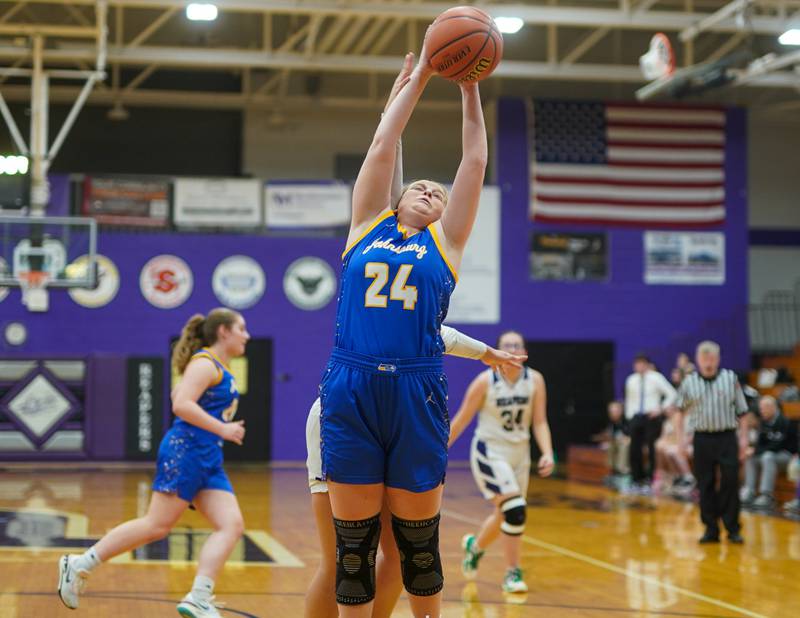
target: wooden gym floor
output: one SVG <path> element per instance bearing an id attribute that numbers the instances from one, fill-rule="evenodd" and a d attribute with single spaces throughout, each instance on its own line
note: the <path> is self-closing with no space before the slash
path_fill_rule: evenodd
<path id="1" fill-rule="evenodd" d="M 503 566 L 499 546 L 492 547 L 482 562 L 477 582 L 466 585 L 460 573 L 460 537 L 475 528 L 488 511 L 467 470 L 457 467 L 449 471 L 442 521 L 442 549 L 446 573 L 443 618 L 604 617 L 670 616 L 713 617 L 796 616 L 800 601 L 800 522 L 743 512 L 744 546 L 700 546 L 695 543 L 701 532 L 696 506 L 665 499 L 623 498 L 601 488 L 550 480 L 534 480 L 529 497 L 528 524 L 523 540 L 523 565 L 531 590 L 528 595 L 510 601 L 500 591 Z M 77 552 L 117 523 L 143 513 L 149 498 L 150 468 L 72 469 L 52 465 L 0 468 L 0 618 L 52 616 L 177 616 L 174 605 L 190 587 L 194 569 L 192 561 L 203 539 L 205 523 L 195 512 L 188 512 L 177 531 L 165 541 L 102 566 L 93 574 L 78 613 L 65 609 L 55 595 L 58 556 L 66 549 Z M 248 526 L 247 538 L 239 547 L 217 584 L 218 599 L 227 603 L 223 616 L 301 617 L 305 589 L 320 556 L 302 468 L 231 467 L 231 475 Z M 410 618 L 407 602 L 402 598 L 394 616 Z"/>

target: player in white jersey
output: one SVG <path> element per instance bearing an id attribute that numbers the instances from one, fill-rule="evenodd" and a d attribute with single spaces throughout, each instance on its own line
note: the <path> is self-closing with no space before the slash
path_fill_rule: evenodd
<path id="1" fill-rule="evenodd" d="M 469 580 L 475 577 L 479 561 L 490 544 L 502 533 L 507 567 L 502 587 L 505 592 L 528 592 L 520 567 L 521 536 L 525 529 L 527 492 L 531 466 L 530 449 L 530 433 L 532 428 L 541 453 L 537 468 L 541 477 L 551 475 L 554 464 L 551 436 L 546 416 L 546 390 L 542 375 L 528 366 L 485 370 L 475 378 L 468 388 L 461 406 L 451 423 L 450 445 L 458 438 L 479 411 L 478 423 L 471 446 L 470 461 L 473 475 L 484 497 L 494 504 L 494 512 L 486 518 L 477 535 L 469 534 L 462 539 L 465 556 L 461 570 Z M 515 331 L 505 331 L 498 340 L 498 349 L 515 354 L 526 354 L 523 336 Z"/>
<path id="2" fill-rule="evenodd" d="M 308 481 L 322 550 L 322 560 L 306 594 L 305 618 L 336 618 L 338 614 L 335 592 L 336 542 L 327 485 L 322 474 L 320 439 L 320 400 L 316 399 L 309 412 L 306 427 Z M 376 595 L 372 611 L 372 618 L 389 618 L 403 589 L 399 558 L 392 531 L 390 514 L 385 504 L 382 513 L 382 527 L 376 573 Z M 445 354 L 479 360 L 494 368 L 520 369 L 527 356 L 523 354 L 498 350 L 465 335 L 450 327 L 442 326 L 441 335 L 445 345 Z"/>

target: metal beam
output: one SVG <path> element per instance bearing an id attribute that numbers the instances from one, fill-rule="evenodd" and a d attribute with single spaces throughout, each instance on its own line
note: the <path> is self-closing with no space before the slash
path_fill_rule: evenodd
<path id="1" fill-rule="evenodd" d="M 595 30 L 586 36 L 568 52 L 562 60 L 562 64 L 572 64 L 580 58 L 605 36 L 612 29 L 609 27 L 603 27 Z"/>
<path id="2" fill-rule="evenodd" d="M 131 49 L 113 46 L 109 50 L 109 62 L 133 66 L 147 66 L 153 64 L 194 68 L 202 70 L 255 68 L 360 73 L 397 73 L 400 61 L 399 57 L 381 56 L 321 55 L 309 58 L 297 53 L 276 53 L 270 54 L 259 51 L 212 49 L 188 49 L 177 47 L 143 47 Z M 517 79 L 547 79 L 603 82 L 616 81 L 640 83 L 644 80 L 637 65 L 580 64 L 563 66 L 540 62 L 505 60 L 497 68 L 495 76 Z M 47 49 L 43 57 L 49 62 L 73 62 L 77 60 L 91 60 L 95 50 L 88 49 Z M 13 60 L 28 56 L 28 49 L 18 47 L 0 47 L 0 58 Z"/>
<path id="3" fill-rule="evenodd" d="M 7 22 L 22 9 L 27 5 L 27 0 L 17 3 L 10 8 L 0 18 L 0 24 Z"/>
<path id="4" fill-rule="evenodd" d="M 403 26 L 405 22 L 401 20 L 394 20 L 384 31 L 375 43 L 370 51 L 371 54 L 376 55 L 381 54 L 391 42 Z"/>
<path id="5" fill-rule="evenodd" d="M 375 19 L 367 30 L 352 48 L 351 53 L 356 54 L 363 54 L 386 27 L 388 20 L 381 18 L 379 19 Z"/>
<path id="6" fill-rule="evenodd" d="M 690 26 L 680 31 L 679 37 L 683 42 L 693 39 L 700 33 L 712 29 L 718 24 L 729 20 L 738 13 L 745 10 L 752 4 L 753 0 L 733 0 L 710 15 L 704 17 Z"/>
<path id="7" fill-rule="evenodd" d="M 129 82 L 125 86 L 122 92 L 127 93 L 133 91 L 140 85 L 158 69 L 160 65 L 154 64 L 147 67 Z"/>
<path id="8" fill-rule="evenodd" d="M 608 26 L 624 29 L 658 30 L 672 31 L 683 30 L 697 24 L 697 20 L 714 14 L 691 14 L 680 11 L 659 10 L 641 13 L 627 12 L 619 8 L 602 8 L 551 6 L 533 6 L 525 4 L 479 2 L 474 5 L 495 16 L 513 14 L 532 24 L 549 24 L 593 28 Z M 399 0 L 385 1 L 353 0 L 345 4 L 337 0 L 270 0 L 268 4 L 262 0 L 216 0 L 215 4 L 223 11 L 290 14 L 352 16 L 392 17 L 406 19 L 432 20 L 440 13 L 450 7 L 451 3 L 439 2 L 407 3 Z M 180 10 L 185 7 L 185 0 L 110 0 L 113 6 L 148 8 L 167 8 L 176 7 Z M 754 16 L 751 21 L 752 30 L 757 33 L 778 34 L 784 32 L 785 22 L 780 17 Z M 710 25 L 708 31 L 734 32 L 739 29 L 732 16 Z M 69 0 L 75 4 L 94 4 L 96 0 Z M 52 3 L 54 0 L 28 0 L 37 3 Z"/>
<path id="9" fill-rule="evenodd" d="M 69 26 L 45 24 L 0 24 L 0 34 L 8 35 L 43 36 L 47 36 L 77 38 L 95 38 L 98 30 L 94 27 Z"/>
<path id="10" fill-rule="evenodd" d="M 771 73 L 774 77 L 775 72 L 787 67 L 791 67 L 796 65 L 800 65 L 800 50 L 778 56 L 771 54 L 762 57 L 751 62 L 747 68 L 737 76 L 736 84 L 749 84 L 763 76 Z M 787 72 L 783 72 L 778 75 L 785 75 L 793 79 L 795 87 L 800 86 L 800 75 Z"/>
<path id="11" fill-rule="evenodd" d="M 346 52 L 356 37 L 360 34 L 370 21 L 369 17 L 360 16 L 354 20 L 344 35 L 338 40 L 336 45 L 333 50 L 334 54 L 342 54 Z"/>
<path id="12" fill-rule="evenodd" d="M 122 102 L 127 106 L 160 107 L 166 106 L 181 107 L 192 107 L 208 109 L 240 109 L 246 106 L 260 106 L 273 107 L 281 103 L 286 109 L 299 110 L 312 108 L 356 110 L 379 110 L 383 108 L 384 103 L 381 99 L 371 101 L 365 97 L 315 97 L 294 95 L 285 97 L 275 96 L 252 96 L 248 98 L 240 93 L 200 92 L 141 90 L 136 90 L 123 97 Z M 445 111 L 449 113 L 460 109 L 461 103 L 456 99 L 439 101 L 426 99 L 419 102 L 416 109 L 427 111 Z M 50 89 L 50 101 L 60 103 L 73 101 L 80 90 L 73 87 L 59 86 Z M 3 89 L 10 101 L 28 101 L 28 88 L 20 86 L 13 86 Z M 89 104 L 102 105 L 114 104 L 116 100 L 112 94 L 94 91 L 89 98 Z"/>
<path id="13" fill-rule="evenodd" d="M 712 63 L 722 58 L 735 48 L 746 38 L 747 34 L 741 32 L 731 36 L 721 45 L 711 53 L 708 57 L 703 60 L 703 63 Z"/>
<path id="14" fill-rule="evenodd" d="M 130 47 L 136 47 L 145 41 L 163 26 L 178 10 L 175 6 L 165 11 L 147 26 L 135 37 L 127 44 Z"/>
<path id="15" fill-rule="evenodd" d="M 307 37 L 311 27 L 311 22 L 309 21 L 296 31 L 287 37 L 287 39 L 277 48 L 276 52 L 287 52 L 293 49 L 298 42 L 304 38 Z"/>
<path id="16" fill-rule="evenodd" d="M 320 15 L 313 15 L 310 20 L 310 31 L 304 42 L 305 50 L 305 54 L 308 58 L 314 53 L 314 49 L 319 32 L 320 27 L 324 17 Z"/>

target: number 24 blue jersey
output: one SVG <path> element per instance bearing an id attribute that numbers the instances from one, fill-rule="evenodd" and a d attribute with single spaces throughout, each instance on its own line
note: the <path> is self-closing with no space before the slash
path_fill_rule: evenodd
<path id="1" fill-rule="evenodd" d="M 394 212 L 386 211 L 344 252 L 340 294 L 338 303 L 335 345 L 342 349 L 385 358 L 407 358 L 440 356 L 445 352 L 439 330 L 448 310 L 450 297 L 457 281 L 457 274 L 447 260 L 433 224 L 413 235 L 409 235 L 398 222 Z"/>

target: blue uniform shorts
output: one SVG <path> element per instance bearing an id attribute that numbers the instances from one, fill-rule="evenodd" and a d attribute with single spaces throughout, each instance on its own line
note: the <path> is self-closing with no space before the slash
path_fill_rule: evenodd
<path id="1" fill-rule="evenodd" d="M 234 493 L 233 488 L 223 466 L 223 457 L 222 448 L 216 443 L 196 440 L 193 436 L 180 428 L 172 427 L 163 438 L 159 448 L 155 478 L 152 487 L 154 491 L 176 495 L 187 502 L 191 502 L 200 491 L 208 489 L 222 490 Z"/>
<path id="2" fill-rule="evenodd" d="M 322 461 L 324 477 L 338 483 L 359 484 L 383 483 L 388 486 L 419 493 L 435 488 L 444 481 L 447 463 L 447 445 L 449 434 L 449 418 L 447 410 L 447 382 L 440 358 L 382 359 L 335 348 L 328 365 L 320 389 L 322 408 L 320 420 Z"/>

